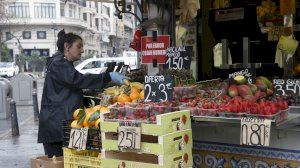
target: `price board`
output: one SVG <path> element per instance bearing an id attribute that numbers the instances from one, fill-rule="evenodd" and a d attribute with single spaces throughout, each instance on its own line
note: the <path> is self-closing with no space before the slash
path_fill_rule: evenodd
<path id="1" fill-rule="evenodd" d="M 271 121 L 272 120 L 255 118 L 247 117 L 245 117 L 241 119 L 241 124 L 240 143 L 241 145 L 258 146 L 269 146 L 270 141 Z"/>
<path id="2" fill-rule="evenodd" d="M 88 128 L 72 128 L 70 132 L 70 136 L 69 143 L 68 147 L 71 148 L 79 150 L 85 150 L 86 148 L 87 139 L 88 135 Z"/>
<path id="3" fill-rule="evenodd" d="M 173 81 L 172 76 L 166 76 L 160 75 L 162 76 L 145 76 L 145 84 L 144 88 L 145 92 L 145 97 L 144 101 L 147 102 L 155 102 L 170 101 L 172 100 L 173 86 Z"/>
<path id="4" fill-rule="evenodd" d="M 252 68 L 251 69 L 249 68 L 247 69 L 246 69 L 239 71 L 229 74 L 228 80 L 229 78 L 229 84 L 231 84 L 235 83 L 234 80 L 235 77 L 238 76 L 244 76 L 246 78 L 247 82 L 251 84 L 254 83 L 255 83 L 256 70 Z"/>
<path id="5" fill-rule="evenodd" d="M 165 69 L 174 69 L 178 70 L 185 69 L 190 69 L 191 64 L 191 60 L 193 53 L 193 47 L 191 46 L 184 46 L 180 47 L 169 47 L 166 52 L 167 60 L 165 65 L 164 66 Z"/>
<path id="6" fill-rule="evenodd" d="M 125 149 L 128 150 L 136 150 L 140 149 L 141 145 L 141 123 L 135 122 L 120 122 L 118 129 L 118 148 L 121 150 Z"/>
<path id="7" fill-rule="evenodd" d="M 274 90 L 274 94 L 277 95 L 281 96 L 292 95 L 299 95 L 300 93 L 300 79 L 275 79 L 273 80 Z"/>

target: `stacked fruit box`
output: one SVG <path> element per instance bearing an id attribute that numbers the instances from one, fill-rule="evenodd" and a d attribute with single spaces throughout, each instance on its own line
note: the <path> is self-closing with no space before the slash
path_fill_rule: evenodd
<path id="1" fill-rule="evenodd" d="M 74 149 L 63 148 L 64 160 L 64 168 L 81 168 L 85 167 L 94 168 L 101 168 L 101 154 L 99 151 L 95 151 L 89 150 L 78 151 Z"/>
<path id="2" fill-rule="evenodd" d="M 169 168 L 178 167 L 183 168 L 192 167 L 193 160 L 192 157 L 192 134 L 190 116 L 190 112 L 186 110 L 180 111 L 156 115 L 156 122 L 140 122 L 140 128 L 141 140 L 139 149 L 126 149 L 120 148 L 118 138 L 118 131 L 122 122 L 131 122 L 124 120 L 114 120 L 108 119 L 105 115 L 101 115 L 101 123 L 100 121 L 102 137 L 102 168 L 117 168 L 122 167 L 131 168 L 135 167 L 152 168 Z"/>

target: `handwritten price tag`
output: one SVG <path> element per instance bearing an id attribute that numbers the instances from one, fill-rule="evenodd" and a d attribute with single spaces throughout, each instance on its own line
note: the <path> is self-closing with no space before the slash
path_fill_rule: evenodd
<path id="1" fill-rule="evenodd" d="M 191 60 L 193 53 L 193 47 L 191 46 L 183 46 L 179 47 L 169 47 L 166 52 L 167 59 L 166 63 L 164 67 L 168 69 L 179 69 L 177 70 L 186 69 L 190 69 L 191 64 Z"/>
<path id="2" fill-rule="evenodd" d="M 165 76 L 161 75 L 163 76 L 145 76 L 145 102 L 155 102 L 168 101 L 172 100 L 173 84 L 173 80 L 171 76 Z"/>
<path id="3" fill-rule="evenodd" d="M 239 71 L 229 74 L 228 80 L 229 78 L 229 84 L 231 84 L 235 83 L 234 78 L 237 76 L 244 76 L 246 78 L 247 82 L 251 84 L 255 82 L 254 79 L 255 79 L 256 71 L 255 69 L 246 69 Z"/>
<path id="4" fill-rule="evenodd" d="M 140 149 L 141 145 L 141 127 L 140 123 L 121 122 L 119 127 L 118 130 L 118 147 L 119 149 L 136 150 Z"/>
<path id="5" fill-rule="evenodd" d="M 70 138 L 68 147 L 71 148 L 79 150 L 85 150 L 86 148 L 87 139 L 88 135 L 88 128 L 82 128 L 78 129 L 72 128 L 70 134 Z"/>
<path id="6" fill-rule="evenodd" d="M 300 80 L 296 79 L 275 79 L 274 78 L 273 83 L 275 90 L 275 95 L 299 95 L 300 93 Z"/>
<path id="7" fill-rule="evenodd" d="M 269 146 L 270 138 L 271 124 L 271 120 L 266 119 L 250 118 L 246 117 L 241 119 L 241 126 L 240 143 L 241 145 L 258 146 Z"/>

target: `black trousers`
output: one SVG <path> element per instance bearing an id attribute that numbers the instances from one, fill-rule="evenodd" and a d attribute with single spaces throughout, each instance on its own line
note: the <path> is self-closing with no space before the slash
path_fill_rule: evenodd
<path id="1" fill-rule="evenodd" d="M 45 154 L 46 155 L 48 155 L 48 158 L 52 158 L 54 155 L 58 157 L 61 156 L 63 156 L 63 151 L 62 146 L 63 148 L 63 142 L 53 142 L 51 143 L 43 143 Z"/>

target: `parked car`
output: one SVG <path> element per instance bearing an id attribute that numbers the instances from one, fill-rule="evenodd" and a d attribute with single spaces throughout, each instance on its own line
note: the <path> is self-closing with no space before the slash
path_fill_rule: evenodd
<path id="1" fill-rule="evenodd" d="M 82 62 L 75 67 L 76 70 L 83 74 L 89 73 L 90 74 L 98 74 L 106 70 L 106 64 L 110 62 L 116 62 L 116 66 L 117 65 L 120 63 L 124 63 L 125 65 L 129 65 L 129 68 L 132 69 L 136 69 L 137 61 L 137 57 L 106 57 L 104 58 L 93 58 L 87 59 Z"/>
<path id="2" fill-rule="evenodd" d="M 19 72 L 19 67 L 13 62 L 0 62 L 0 76 L 7 77 L 12 77 L 18 74 Z"/>

